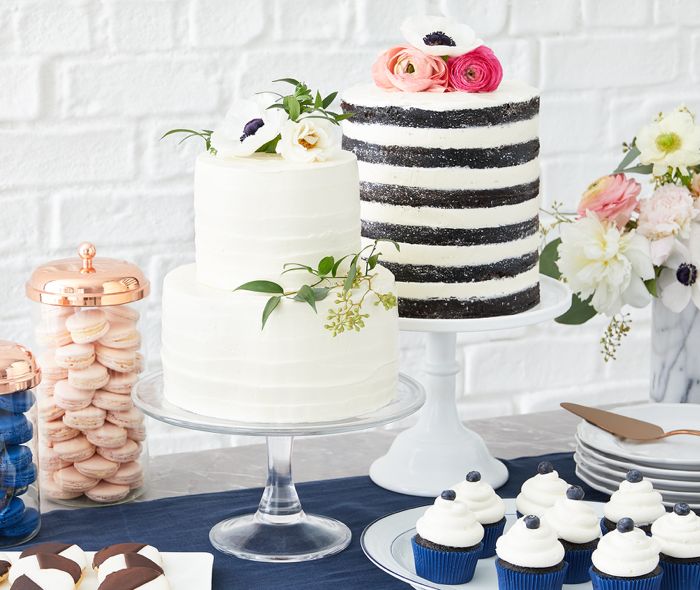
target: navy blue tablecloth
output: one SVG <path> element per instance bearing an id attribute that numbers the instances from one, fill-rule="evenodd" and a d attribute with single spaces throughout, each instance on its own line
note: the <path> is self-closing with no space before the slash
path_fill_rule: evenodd
<path id="1" fill-rule="evenodd" d="M 96 509 L 57 510 L 44 515 L 42 530 L 33 542 L 58 541 L 77 543 L 87 550 L 95 550 L 110 544 L 129 541 L 150 543 L 163 551 L 195 551 L 210 552 L 215 555 L 213 590 L 266 590 L 280 588 L 287 590 L 341 589 L 346 590 L 404 590 L 406 586 L 374 567 L 364 556 L 358 542 L 364 527 L 379 517 L 399 510 L 430 504 L 429 499 L 403 495 L 387 491 L 373 484 L 368 477 L 354 477 L 299 484 L 298 491 L 306 511 L 335 517 L 352 528 L 353 538 L 351 546 L 341 554 L 318 561 L 299 564 L 267 564 L 244 561 L 218 553 L 209 543 L 208 532 L 214 524 L 232 515 L 254 512 L 261 496 L 260 488 L 210 494 L 193 495 Z M 540 457 L 530 457 L 506 461 L 511 478 L 498 492 L 504 498 L 515 497 L 524 481 L 535 473 L 538 462 L 545 459 L 551 461 L 566 481 L 583 485 L 589 500 L 607 500 L 606 496 L 589 488 L 575 476 L 572 453 L 563 453 Z"/>

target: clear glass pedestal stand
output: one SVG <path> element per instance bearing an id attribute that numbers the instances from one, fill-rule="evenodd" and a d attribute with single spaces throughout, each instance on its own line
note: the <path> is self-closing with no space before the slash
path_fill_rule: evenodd
<path id="1" fill-rule="evenodd" d="M 416 425 L 402 432 L 397 436 L 387 454 L 375 461 L 370 468 L 370 476 L 377 485 L 395 492 L 419 496 L 434 497 L 464 478 L 465 474 L 472 470 L 480 471 L 483 479 L 497 489 L 508 480 L 508 472 L 504 464 L 492 456 L 481 436 L 464 426 L 459 417 L 456 402 L 456 378 L 460 368 L 456 354 L 456 334 L 464 332 L 482 332 L 525 327 L 554 319 L 566 311 L 571 304 L 571 294 L 567 287 L 554 279 L 540 275 L 541 301 L 535 308 L 519 314 L 497 317 L 453 320 L 400 318 L 400 330 L 428 333 L 424 367 L 427 398 Z"/>
<path id="2" fill-rule="evenodd" d="M 165 399 L 162 372 L 146 376 L 136 384 L 132 393 L 135 404 L 148 415 L 160 421 L 179 427 L 216 433 L 266 437 L 268 452 L 268 472 L 267 483 L 256 513 L 234 516 L 215 525 L 210 532 L 210 542 L 219 551 L 245 559 L 269 562 L 296 562 L 317 559 L 338 553 L 348 546 L 351 540 L 351 532 L 347 526 L 332 518 L 304 513 L 292 476 L 292 451 L 294 437 L 342 433 L 368 429 L 397 421 L 414 413 L 423 405 L 425 398 L 423 387 L 410 377 L 400 375 L 396 397 L 387 405 L 374 412 L 353 418 L 325 423 L 279 424 L 261 424 L 238 422 L 193 414 L 170 403 Z"/>

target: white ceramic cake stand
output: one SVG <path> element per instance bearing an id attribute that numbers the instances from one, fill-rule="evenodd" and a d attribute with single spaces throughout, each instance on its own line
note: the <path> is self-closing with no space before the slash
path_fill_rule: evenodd
<path id="1" fill-rule="evenodd" d="M 397 436 L 387 454 L 375 461 L 370 468 L 370 476 L 376 484 L 392 491 L 419 496 L 436 496 L 465 477 L 470 470 L 480 470 L 483 479 L 496 488 L 507 482 L 508 472 L 504 464 L 493 457 L 480 436 L 464 426 L 459 418 L 456 402 L 456 379 L 460 366 L 456 358 L 456 334 L 464 332 L 480 332 L 519 328 L 551 320 L 564 313 L 570 307 L 571 293 L 564 284 L 545 276 L 540 276 L 541 300 L 537 307 L 519 314 L 497 317 L 453 320 L 400 318 L 400 328 L 404 331 L 427 332 L 427 346 L 424 369 L 426 376 L 427 401 L 419 416 L 418 423 Z"/>
<path id="2" fill-rule="evenodd" d="M 215 525 L 210 532 L 210 542 L 218 550 L 244 559 L 271 562 L 296 562 L 317 559 L 340 552 L 348 546 L 351 540 L 351 531 L 346 525 L 332 518 L 304 513 L 292 479 L 291 461 L 293 437 L 342 433 L 367 429 L 397 421 L 416 412 L 425 402 L 424 388 L 408 376 L 400 375 L 396 396 L 390 403 L 376 411 L 349 419 L 322 423 L 278 424 L 245 423 L 194 414 L 169 403 L 165 398 L 162 372 L 146 376 L 137 383 L 132 393 L 136 405 L 148 415 L 158 420 L 178 427 L 216 433 L 266 437 L 268 452 L 268 474 L 267 483 L 256 513 L 234 516 Z"/>

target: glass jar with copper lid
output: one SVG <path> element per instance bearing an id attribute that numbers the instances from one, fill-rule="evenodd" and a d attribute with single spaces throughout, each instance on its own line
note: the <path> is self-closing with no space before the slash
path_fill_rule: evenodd
<path id="1" fill-rule="evenodd" d="M 42 385 L 38 388 L 39 450 L 40 481 L 43 497 L 59 503 L 75 506 L 114 504 L 133 500 L 143 492 L 148 460 L 144 415 L 131 402 L 131 390 L 145 364 L 139 325 L 150 286 L 142 271 L 134 264 L 116 259 L 97 257 L 95 245 L 84 243 L 79 246 L 77 257 L 53 261 L 38 267 L 27 282 L 26 295 L 37 303 L 35 317 L 35 335 L 39 350 L 38 363 L 43 373 Z"/>
<path id="2" fill-rule="evenodd" d="M 41 381 L 41 372 L 32 353 L 24 347 L 13 342 L 0 340 L 0 485 L 2 489 L 0 499 L 0 548 L 21 544 L 34 537 L 40 529 L 40 504 L 36 455 L 37 450 L 35 433 L 36 423 L 36 399 L 33 390 Z"/>

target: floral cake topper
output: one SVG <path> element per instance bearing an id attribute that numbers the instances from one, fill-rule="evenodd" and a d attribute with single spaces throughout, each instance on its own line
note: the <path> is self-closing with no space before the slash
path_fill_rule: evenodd
<path id="1" fill-rule="evenodd" d="M 284 82 L 295 87 L 292 93 L 285 95 L 275 92 L 260 92 L 252 99 L 238 101 L 229 110 L 223 122 L 213 130 L 173 129 L 164 134 L 163 138 L 173 134 L 183 133 L 187 135 L 180 141 L 193 137 L 199 137 L 204 140 L 206 149 L 215 156 L 226 158 L 251 156 L 256 153 L 277 153 L 287 160 L 303 162 L 317 162 L 329 160 L 338 155 L 341 149 L 341 133 L 339 123 L 352 115 L 336 113 L 328 109 L 338 94 L 334 92 L 324 97 L 318 91 L 314 92 L 304 83 L 291 78 L 285 78 L 274 82 Z"/>
<path id="2" fill-rule="evenodd" d="M 408 44 L 392 47 L 379 55 L 372 68 L 372 75 L 376 86 L 389 91 L 418 92 L 442 92 L 457 91 L 473 93 L 495 91 L 503 79 L 503 70 L 500 62 L 491 49 L 485 46 L 470 27 L 445 17 L 427 16 L 419 16 L 406 19 L 400 29 Z"/>

